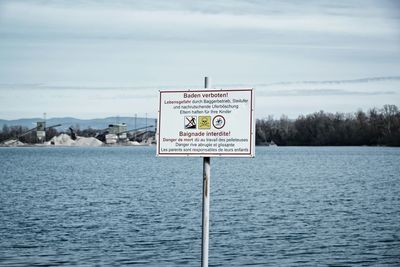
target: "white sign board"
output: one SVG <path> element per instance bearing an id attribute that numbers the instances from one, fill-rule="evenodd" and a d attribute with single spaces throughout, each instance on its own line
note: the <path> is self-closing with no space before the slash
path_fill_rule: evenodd
<path id="1" fill-rule="evenodd" d="M 254 117 L 254 89 L 243 89 L 213 90 L 206 89 L 202 90 L 172 91 L 160 91 L 159 102 L 157 137 L 157 156 L 188 156 L 217 157 L 221 156 L 226 157 L 254 157 L 255 132 Z"/>

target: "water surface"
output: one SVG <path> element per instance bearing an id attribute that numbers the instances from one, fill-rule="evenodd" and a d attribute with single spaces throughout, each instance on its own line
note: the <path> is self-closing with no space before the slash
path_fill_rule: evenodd
<path id="1" fill-rule="evenodd" d="M 201 231 L 202 158 L 155 158 L 155 148 L 141 147 L 97 148 L 0 148 L 0 266 L 103 266 L 123 266 L 135 264 L 139 266 L 200 266 Z M 211 190 L 210 266 L 400 266 L 400 148 L 336 147 L 287 147 L 269 148 L 261 147 L 256 149 L 256 159 L 212 159 Z"/>

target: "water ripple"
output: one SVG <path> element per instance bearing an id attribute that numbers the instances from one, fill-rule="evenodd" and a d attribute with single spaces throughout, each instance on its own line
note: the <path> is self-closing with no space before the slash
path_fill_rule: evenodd
<path id="1" fill-rule="evenodd" d="M 156 158 L 154 148 L 0 148 L 0 266 L 127 266 L 200 266 L 201 228 L 202 161 L 197 158 Z M 212 159 L 211 195 L 210 266 L 400 266 L 400 164 L 400 148 L 280 148 L 275 149 L 257 148 L 256 159 Z"/>

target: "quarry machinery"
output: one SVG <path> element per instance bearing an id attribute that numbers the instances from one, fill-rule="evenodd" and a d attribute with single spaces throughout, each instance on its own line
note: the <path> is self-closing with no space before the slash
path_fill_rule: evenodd
<path id="1" fill-rule="evenodd" d="M 30 133 L 35 132 L 37 133 L 37 136 L 39 136 L 45 140 L 45 133 L 47 130 L 61 126 L 61 124 L 51 125 L 53 126 L 46 127 L 44 122 L 38 122 L 36 127 L 30 129 L 16 136 L 17 137 L 10 138 L 2 142 L 2 144 L 7 144 L 5 143 L 11 144 L 19 141 L 20 138 Z M 15 141 L 13 142 L 9 142 L 13 140 Z M 38 140 L 41 141 L 41 139 Z"/>

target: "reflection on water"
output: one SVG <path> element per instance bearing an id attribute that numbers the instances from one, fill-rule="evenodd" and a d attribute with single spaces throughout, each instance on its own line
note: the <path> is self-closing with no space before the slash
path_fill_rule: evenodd
<path id="1" fill-rule="evenodd" d="M 0 148 L 0 266 L 65 265 L 95 266 L 100 265 L 119 266 L 133 264 L 144 266 L 200 266 L 201 230 L 202 160 L 198 158 L 155 158 L 155 148 L 135 147 L 115 148 Z M 244 266 L 400 266 L 400 148 L 287 148 L 273 148 L 257 148 L 255 159 L 212 159 L 211 190 L 210 266 Z"/>

